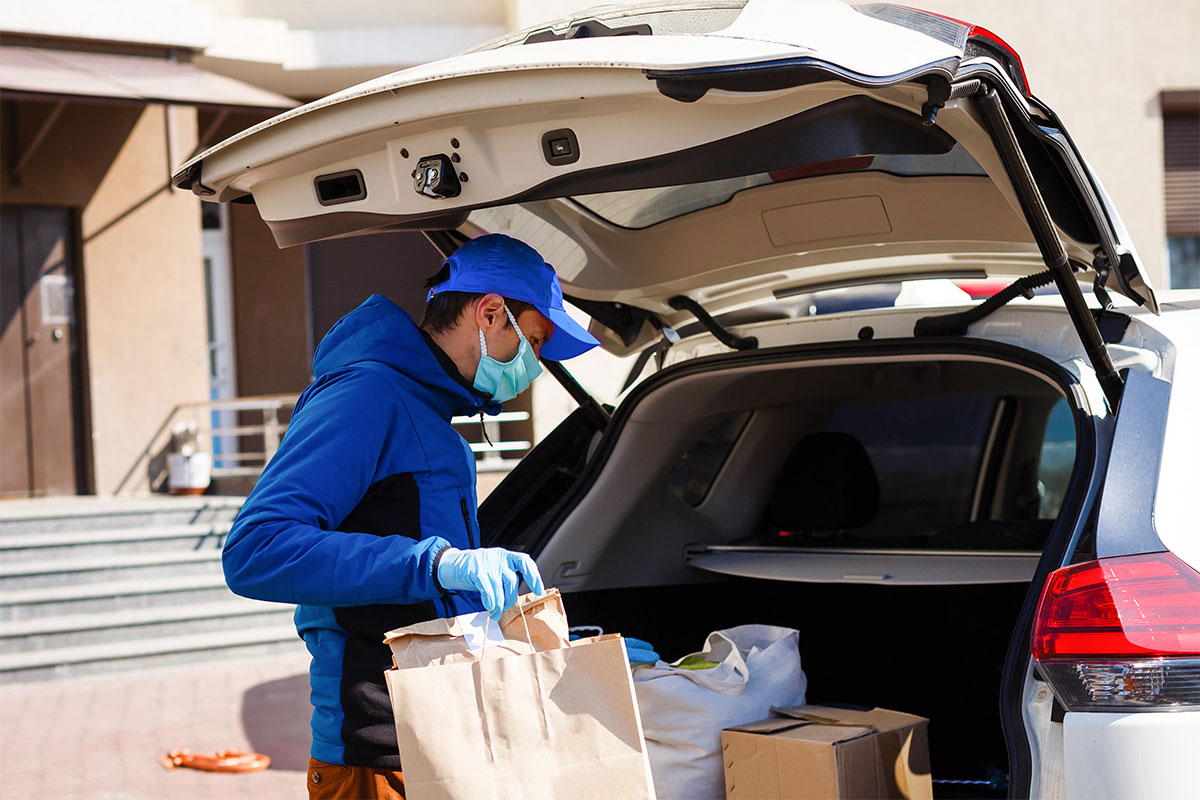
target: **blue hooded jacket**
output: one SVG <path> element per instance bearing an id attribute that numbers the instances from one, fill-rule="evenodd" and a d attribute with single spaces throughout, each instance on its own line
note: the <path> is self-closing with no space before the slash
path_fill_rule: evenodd
<path id="1" fill-rule="evenodd" d="M 298 604 L 294 621 L 311 654 L 312 758 L 331 763 L 401 770 L 384 672 L 391 664 L 390 649 L 382 643 L 385 631 L 435 617 L 447 617 L 483 609 L 477 593 L 446 592 L 436 581 L 436 564 L 441 551 L 450 546 L 462 549 L 479 547 L 475 487 L 475 459 L 467 443 L 451 426 L 451 416 L 478 414 L 490 401 L 464 380 L 451 360 L 406 313 L 381 295 L 374 295 L 334 325 L 318 347 L 314 360 L 314 381 L 299 398 L 284 439 L 236 519 L 224 546 L 223 563 L 227 583 L 234 592 L 252 598 Z"/>

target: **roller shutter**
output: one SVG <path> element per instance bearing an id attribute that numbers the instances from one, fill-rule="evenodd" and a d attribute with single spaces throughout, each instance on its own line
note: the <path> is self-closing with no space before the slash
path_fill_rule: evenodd
<path id="1" fill-rule="evenodd" d="M 1166 224 L 1168 236 L 1200 235 L 1200 98 L 1197 105 L 1189 110 L 1164 111 L 1164 148 Z"/>
<path id="2" fill-rule="evenodd" d="M 1200 288 L 1200 91 L 1171 91 L 1162 93 L 1164 144 L 1164 206 L 1170 278 L 1170 285 L 1175 288 Z"/>

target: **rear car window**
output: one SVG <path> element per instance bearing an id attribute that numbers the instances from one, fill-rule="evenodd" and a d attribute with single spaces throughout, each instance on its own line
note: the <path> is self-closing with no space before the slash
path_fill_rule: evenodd
<path id="1" fill-rule="evenodd" d="M 939 530 L 951 528 L 970 519 L 984 449 L 997 403 L 996 396 L 959 396 L 925 397 L 842 403 L 828 418 L 824 430 L 851 434 L 863 445 L 875 470 L 880 485 L 880 508 L 874 522 L 854 530 L 854 539 L 878 539 L 881 546 L 904 546 Z"/>
<path id="2" fill-rule="evenodd" d="M 948 152 L 940 154 L 888 155 L 869 155 L 805 165 L 745 176 L 691 184 L 574 196 L 572 200 L 611 224 L 630 229 L 641 229 L 700 210 L 723 204 L 742 191 L 764 185 L 819 175 L 872 171 L 878 171 L 905 177 L 944 175 L 986 176 L 986 172 L 960 144 L 955 144 Z"/>

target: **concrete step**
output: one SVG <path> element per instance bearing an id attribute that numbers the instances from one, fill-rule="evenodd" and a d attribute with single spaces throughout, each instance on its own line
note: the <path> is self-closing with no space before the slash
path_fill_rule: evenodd
<path id="1" fill-rule="evenodd" d="M 128 579 L 177 577 L 221 571 L 221 551 L 214 547 L 203 550 L 137 554 L 122 554 L 76 558 L 63 558 L 0 564 L 0 590 L 7 591 Z"/>
<path id="2" fill-rule="evenodd" d="M 206 603 L 159 606 L 106 613 L 88 613 L 0 622 L 0 654 L 96 645 L 108 642 L 127 642 L 132 640 L 231 630 L 290 622 L 295 606 L 237 598 Z"/>
<path id="3" fill-rule="evenodd" d="M 71 585 L 47 586 L 0 592 L 0 621 L 14 621 L 57 616 L 90 613 L 102 614 L 163 605 L 202 604 L 237 597 L 227 588 L 222 572 L 214 571 L 207 573 L 148 579 L 119 580 Z"/>
<path id="4" fill-rule="evenodd" d="M 215 524 L 122 528 L 77 531 L 61 531 L 0 535 L 0 560 L 7 564 L 56 558 L 72 559 L 106 555 L 197 550 L 204 548 L 220 548 L 230 528 L 229 522 Z"/>
<path id="5" fill-rule="evenodd" d="M 304 652 L 304 646 L 291 623 L 241 629 L 163 637 L 127 642 L 113 642 L 82 647 L 70 647 L 0 655 L 0 684 L 65 678 L 124 669 L 130 669 L 213 660 L 218 657 L 251 656 Z"/>
<path id="6" fill-rule="evenodd" d="M 244 497 L 228 496 L 112 498 L 79 496 L 59 498 L 40 498 L 0 502 L 0 537 L 20 534 L 188 524 L 212 524 L 232 521 L 244 501 Z"/>

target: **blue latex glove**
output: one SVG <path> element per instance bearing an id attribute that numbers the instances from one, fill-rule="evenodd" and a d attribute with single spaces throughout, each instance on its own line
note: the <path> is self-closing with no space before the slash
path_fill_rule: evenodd
<path id="1" fill-rule="evenodd" d="M 544 591 L 543 582 L 535 562 L 528 555 L 499 548 L 488 548 L 464 550 L 450 547 L 441 553 L 437 567 L 437 578 L 442 587 L 449 590 L 478 592 L 491 620 L 498 621 L 504 610 L 514 605 L 517 600 L 520 581 L 523 576 L 532 592 L 541 595 Z"/>
<path id="2" fill-rule="evenodd" d="M 632 664 L 647 663 L 653 664 L 659 661 L 660 657 L 651 644 L 639 639 L 625 636 L 624 640 L 629 660 Z"/>

